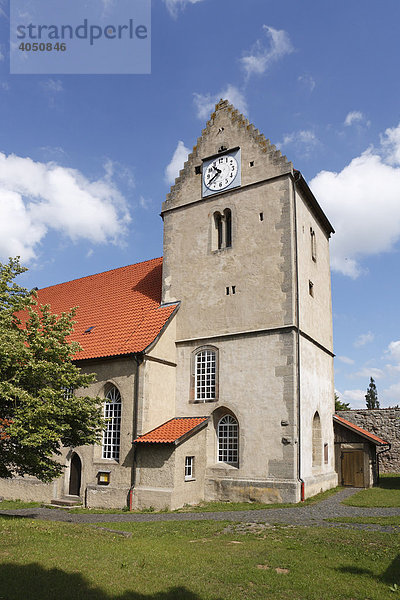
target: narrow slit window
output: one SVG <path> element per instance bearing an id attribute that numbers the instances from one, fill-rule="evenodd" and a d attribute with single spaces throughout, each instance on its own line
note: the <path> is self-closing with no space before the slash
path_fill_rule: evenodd
<path id="1" fill-rule="evenodd" d="M 316 247 L 316 235 L 314 230 L 310 227 L 311 250 L 311 256 L 313 261 L 316 262 L 317 258 Z"/>
<path id="2" fill-rule="evenodd" d="M 226 209 L 224 210 L 225 230 L 225 243 L 227 248 L 231 247 L 232 245 L 232 218 L 231 211 L 230 209 Z"/>
<path id="3" fill-rule="evenodd" d="M 314 297 L 314 285 L 312 281 L 309 281 L 309 293 L 311 297 Z"/>

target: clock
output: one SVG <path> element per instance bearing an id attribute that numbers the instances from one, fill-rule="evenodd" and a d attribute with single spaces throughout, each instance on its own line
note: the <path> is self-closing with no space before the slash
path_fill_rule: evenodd
<path id="1" fill-rule="evenodd" d="M 203 166 L 203 196 L 207 196 L 235 187 L 240 186 L 240 149 L 236 149 L 221 155 L 220 154 L 204 161 Z"/>

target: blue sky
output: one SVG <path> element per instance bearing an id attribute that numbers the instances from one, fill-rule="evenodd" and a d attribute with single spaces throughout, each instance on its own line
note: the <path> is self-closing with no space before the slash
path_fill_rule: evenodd
<path id="1" fill-rule="evenodd" d="M 336 0 L 283 0 L 152 0 L 152 75 L 9 75 L 7 2 L 1 0 L 0 39 L 0 258 L 20 254 L 30 271 L 20 279 L 28 287 L 41 287 L 162 255 L 162 222 L 159 215 L 162 202 L 188 151 L 195 143 L 217 99 L 227 97 L 302 171 L 337 232 L 331 242 L 335 364 L 335 386 L 341 398 L 355 408 L 365 406 L 364 395 L 371 375 L 376 379 L 381 407 L 400 404 L 399 256 L 400 222 L 400 116 L 399 37 L 400 3 L 396 0 Z"/>

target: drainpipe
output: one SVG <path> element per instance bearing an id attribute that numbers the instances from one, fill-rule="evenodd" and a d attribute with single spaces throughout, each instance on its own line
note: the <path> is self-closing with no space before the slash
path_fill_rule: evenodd
<path id="1" fill-rule="evenodd" d="M 133 358 L 136 363 L 136 367 L 133 404 L 134 408 L 134 414 L 132 432 L 133 436 L 132 438 L 133 440 L 137 438 L 138 423 L 139 385 L 139 376 L 140 366 L 143 362 L 143 352 L 139 352 L 141 353 L 134 354 Z M 133 446 L 133 462 L 131 478 L 131 486 L 129 492 L 128 498 L 129 510 L 132 511 L 134 489 L 135 485 L 136 473 L 136 460 L 135 453 L 136 449 Z"/>
<path id="2" fill-rule="evenodd" d="M 380 481 L 380 477 L 379 460 L 379 455 L 385 452 L 386 452 L 390 451 L 391 447 L 391 443 L 388 443 L 388 448 L 387 448 L 376 453 L 377 461 L 377 483 L 378 485 Z"/>
<path id="3" fill-rule="evenodd" d="M 296 276 L 296 325 L 297 347 L 297 406 L 298 410 L 297 414 L 298 424 L 298 436 L 297 464 L 298 476 L 298 481 L 300 482 L 301 490 L 301 501 L 305 501 L 305 483 L 301 476 L 301 411 L 300 370 L 300 322 L 299 318 L 300 312 L 299 287 L 299 276 L 298 253 L 298 241 L 297 218 L 296 191 L 296 187 L 295 183 L 301 176 L 300 172 L 295 172 L 292 179 L 293 201 L 294 226 L 295 248 Z"/>

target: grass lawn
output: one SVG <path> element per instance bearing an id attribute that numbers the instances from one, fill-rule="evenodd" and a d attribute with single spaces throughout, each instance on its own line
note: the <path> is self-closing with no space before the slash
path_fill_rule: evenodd
<path id="1" fill-rule="evenodd" d="M 105 523 L 101 526 L 132 532 L 132 537 L 126 538 L 91 526 L 33 520 L 15 517 L 0 516 L 0 531 L 2 542 L 0 549 L 1 600 L 201 600 L 398 600 L 399 595 L 389 588 L 400 584 L 400 538 L 397 534 L 322 528 L 272 527 L 259 525 L 254 531 L 249 525 L 214 522 Z"/>
<path id="2" fill-rule="evenodd" d="M 360 491 L 349 498 L 343 501 L 343 504 L 359 507 L 400 507 L 400 474 L 387 474 L 381 476 L 379 486 Z"/>
<path id="3" fill-rule="evenodd" d="M 29 508 L 40 507 L 42 503 L 36 502 L 26 502 L 19 500 L 3 500 L 1 501 L 0 502 L 0 510 L 14 510 L 24 508 Z M 1 600 L 1 596 L 0 595 L 0 600 Z"/>

